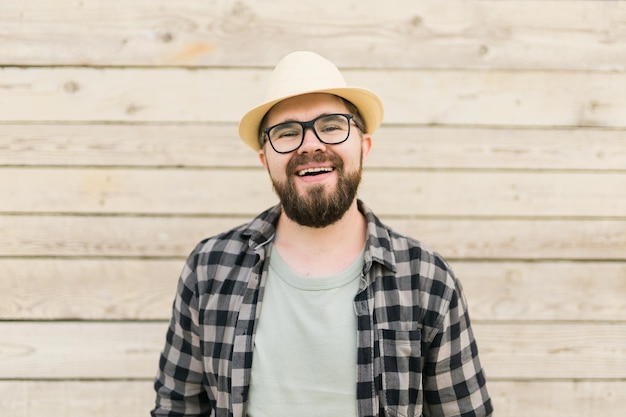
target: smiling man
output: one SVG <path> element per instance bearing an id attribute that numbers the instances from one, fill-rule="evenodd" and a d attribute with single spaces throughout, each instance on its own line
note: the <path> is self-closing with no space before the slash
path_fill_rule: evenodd
<path id="1" fill-rule="evenodd" d="M 373 133 L 381 123 L 384 109 L 379 98 L 369 90 L 348 86 L 336 66 L 317 54 L 301 51 L 287 55 L 274 69 L 265 102 L 246 113 L 239 123 L 239 135 L 257 153 L 281 202 L 245 225 L 200 242 L 187 261 L 181 276 L 155 384 L 156 404 L 152 416 L 279 417 L 335 416 L 342 417 L 404 416 L 491 416 L 492 408 L 461 286 L 445 260 L 420 242 L 389 229 L 356 197 L 363 165 L 373 147 Z"/>
<path id="2" fill-rule="evenodd" d="M 363 135 L 357 126 L 354 115 L 350 113 L 344 101 L 336 96 L 327 94 L 307 94 L 287 99 L 275 105 L 268 113 L 264 124 L 271 126 L 262 130 L 263 134 L 274 152 L 268 153 L 263 148 L 259 153 L 261 163 L 267 168 L 287 218 L 303 226 L 321 228 L 332 225 L 342 218 L 350 207 L 357 211 L 355 198 L 361 177 L 361 163 L 371 147 L 371 135 Z M 347 141 L 351 134 L 358 140 Z M 312 119 L 305 123 L 296 120 L 307 120 Z M 344 159 L 349 165 L 344 167 Z"/>

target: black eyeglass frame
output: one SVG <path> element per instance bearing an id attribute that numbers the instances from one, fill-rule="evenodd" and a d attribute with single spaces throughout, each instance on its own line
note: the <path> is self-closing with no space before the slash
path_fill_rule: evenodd
<path id="1" fill-rule="evenodd" d="M 350 137 L 351 121 L 354 120 L 354 115 L 346 113 L 332 113 L 330 114 L 323 114 L 309 121 L 304 122 L 298 121 L 292 121 L 282 122 L 274 125 L 262 130 L 265 139 L 264 144 L 268 141 L 275 152 L 281 154 L 287 154 L 296 151 L 302 146 L 306 132 L 306 130 L 310 128 L 321 143 L 328 145 L 335 145 L 343 143 Z M 346 138 L 338 142 L 326 142 L 322 139 L 320 137 L 314 126 L 315 122 L 319 119 L 331 116 L 342 116 L 346 118 L 348 122 L 348 128 Z M 270 139 L 269 132 L 276 127 L 287 123 L 296 123 L 302 126 L 302 133 L 299 144 L 293 149 L 289 151 L 278 151 Z"/>

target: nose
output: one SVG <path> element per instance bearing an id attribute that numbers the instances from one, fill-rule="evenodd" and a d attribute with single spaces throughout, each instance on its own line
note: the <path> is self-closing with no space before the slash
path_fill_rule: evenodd
<path id="1" fill-rule="evenodd" d="M 309 126 L 304 129 L 303 134 L 304 135 L 302 145 L 298 148 L 297 152 L 301 153 L 326 152 L 326 145 L 320 141 L 314 131 L 312 126 Z"/>

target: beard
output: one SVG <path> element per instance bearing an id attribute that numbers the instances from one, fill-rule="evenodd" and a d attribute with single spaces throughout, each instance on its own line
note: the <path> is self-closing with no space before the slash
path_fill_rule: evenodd
<path id="1" fill-rule="evenodd" d="M 333 224 L 342 218 L 352 204 L 356 196 L 362 173 L 362 166 L 351 172 L 345 172 L 343 161 L 335 154 L 330 153 L 326 154 L 315 154 L 311 156 L 297 154 L 289 162 L 287 166 L 287 180 L 279 181 L 272 178 L 273 187 L 280 200 L 282 208 L 286 216 L 293 221 L 303 226 L 315 228 L 322 228 Z M 296 187 L 293 173 L 298 165 L 302 165 L 312 162 L 316 163 L 331 162 L 337 174 L 337 183 L 335 189 L 331 191 L 326 191 L 326 185 L 314 185 L 307 188 L 303 195 L 299 194 Z"/>

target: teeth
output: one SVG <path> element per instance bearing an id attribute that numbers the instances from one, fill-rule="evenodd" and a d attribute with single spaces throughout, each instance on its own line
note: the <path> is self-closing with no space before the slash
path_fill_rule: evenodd
<path id="1" fill-rule="evenodd" d="M 329 167 L 318 167 L 314 168 L 309 168 L 302 170 L 297 173 L 299 176 L 303 176 L 307 175 L 316 174 L 327 172 L 331 172 L 333 169 Z"/>

